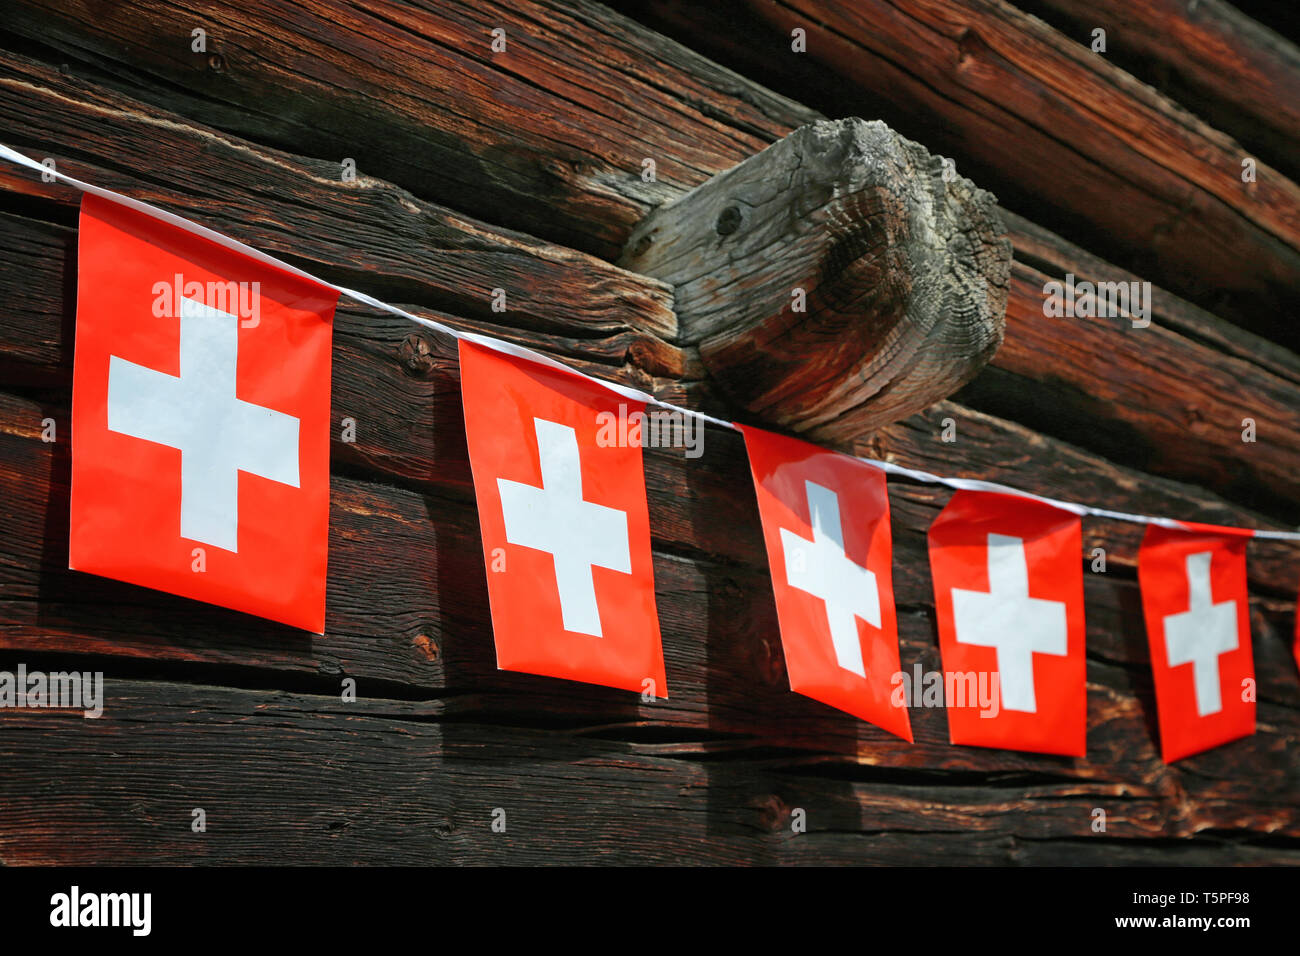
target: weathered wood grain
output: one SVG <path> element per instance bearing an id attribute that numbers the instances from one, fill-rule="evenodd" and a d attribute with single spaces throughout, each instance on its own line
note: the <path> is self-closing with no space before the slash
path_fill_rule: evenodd
<path id="1" fill-rule="evenodd" d="M 668 0 L 616 0 L 614 5 L 746 76 L 822 110 L 882 119 L 903 135 L 956 158 L 964 173 L 998 195 L 1001 204 L 1055 230 L 1207 309 L 1295 348 L 1300 337 L 1287 317 L 1296 311 L 1300 255 L 1300 188 L 1262 161 L 1254 184 L 1241 181 L 1242 161 L 1251 152 L 1078 42 L 1002 0 L 724 0 L 703 6 Z M 806 53 L 791 52 L 791 30 L 806 31 Z"/>
<path id="2" fill-rule="evenodd" d="M 653 211 L 630 235 L 620 265 L 672 284 L 681 341 L 697 348 L 709 379 L 749 412 L 824 442 L 842 444 L 946 398 L 978 373 L 1001 343 L 1011 251 L 992 196 L 960 177 L 947 175 L 939 159 L 880 124 L 850 119 L 804 126 L 762 152 Z"/>
<path id="3" fill-rule="evenodd" d="M 647 209 L 737 161 L 718 163 L 718 156 L 749 156 L 768 143 L 757 131 L 799 126 L 807 112 L 773 94 L 752 95 L 742 79 L 697 58 L 695 75 L 679 74 L 664 82 L 654 33 L 612 21 L 607 10 L 586 0 L 522 4 L 377 0 L 362 7 L 333 0 L 300 0 L 287 4 L 128 0 L 115 4 L 115 29 L 100 30 L 94 0 L 7 3 L 7 28 L 78 63 L 95 65 L 94 78 L 218 128 L 299 153 L 357 162 L 357 168 L 469 213 L 612 258 Z M 190 31 L 198 26 L 207 30 L 208 52 L 192 53 Z M 493 54 L 491 30 L 506 30 L 507 51 Z M 655 181 L 643 180 L 643 159 L 655 160 Z M 718 89 L 745 89 L 719 105 Z"/>
<path id="4" fill-rule="evenodd" d="M 1045 315 L 1043 291 L 1049 281 L 1063 282 L 1067 275 L 1097 283 L 1140 284 L 1143 280 L 1065 241 L 1019 216 L 1003 212 L 1016 251 L 1008 309 L 1008 344 L 988 370 L 956 397 L 961 403 L 1016 421 L 1048 435 L 1086 447 L 1124 465 L 1215 487 L 1232 499 L 1290 524 L 1300 523 L 1300 508 L 1289 482 L 1300 450 L 1300 356 L 1231 324 L 1154 285 L 1148 289 L 1149 327 L 1125 318 L 1073 318 Z M 1258 426 L 1267 420 L 1267 437 L 1252 443 L 1243 440 L 1247 418 Z"/>
<path id="5" fill-rule="evenodd" d="M 108 680 L 104 717 L 19 711 L 0 719 L 0 746 L 12 795 L 0 804 L 0 857 L 10 864 L 81 863 L 109 859 L 122 863 L 513 863 L 915 863 L 928 852 L 948 862 L 1083 862 L 1101 854 L 1066 841 L 1105 843 L 1112 863 L 1180 852 L 1188 862 L 1297 862 L 1300 849 L 1277 837 L 1260 845 L 1246 835 L 1217 834 L 1202 840 L 1173 840 L 1185 822 L 1167 812 L 1180 799 L 1175 793 L 1047 780 L 1028 784 L 1013 774 L 976 780 L 883 772 L 866 766 L 853 776 L 827 776 L 823 766 L 773 755 L 742 763 L 684 757 L 676 745 L 601 740 L 598 728 L 570 733 L 451 720 L 443 703 L 358 700 L 271 691 L 207 688 L 156 681 Z M 1107 810 L 1107 834 L 1091 833 L 1094 806 Z M 793 833 L 791 811 L 804 809 L 808 832 Z M 206 833 L 191 831 L 195 807 L 206 812 Z M 505 832 L 492 831 L 493 813 L 504 810 Z M 95 834 L 95 841 L 67 840 L 69 832 Z"/>
<path id="6" fill-rule="evenodd" d="M 1050 276 L 1016 262 L 1011 281 L 1006 340 L 995 367 L 958 399 L 1068 440 L 1090 431 L 1087 445 L 1105 456 L 1148 472 L 1198 482 L 1220 490 L 1228 498 L 1291 523 L 1300 522 L 1300 484 L 1295 470 L 1300 458 L 1300 391 L 1294 381 L 1271 375 L 1244 359 L 1210 352 L 1157 324 L 1137 329 L 1126 319 L 1077 319 L 1044 316 L 1040 292 Z"/>
<path id="7" fill-rule="evenodd" d="M 1106 58 L 1227 133 L 1294 180 L 1300 173 L 1300 49 L 1224 0 L 1146 0 L 1140 4 L 1116 0 L 1095 0 L 1085 6 L 1065 0 L 1017 0 L 1016 6 L 1047 21 L 1074 41 L 1090 46 L 1094 28 L 1106 30 Z"/>
<path id="8" fill-rule="evenodd" d="M 1245 361 L 1273 375 L 1300 382 L 1300 355 L 1188 302 L 1169 291 L 1152 284 L 1150 300 L 1153 322 L 1212 349 Z M 1060 281 L 1068 274 L 1094 282 L 1143 283 L 1141 276 L 1119 267 L 1016 214 L 1002 208 L 999 212 L 1014 246 L 1016 261 Z"/>
<path id="9" fill-rule="evenodd" d="M 486 225 L 362 174 L 355 182 L 342 180 L 336 165 L 225 137 L 129 98 L 67 80 L 57 71 L 11 54 L 0 54 L 0 109 L 9 143 L 55 159 L 61 171 L 93 177 L 99 185 L 121 190 L 228 233 L 310 270 L 327 270 L 332 280 L 361 286 L 373 294 L 443 308 L 475 321 L 535 329 L 558 344 L 571 339 L 625 337 L 627 351 L 667 365 L 664 375 L 683 376 L 680 360 L 662 344 L 677 335 L 670 288 L 661 283 L 629 274 L 591 256 Z M 77 192 L 6 164 L 0 170 L 0 186 L 17 195 L 54 197 L 72 209 L 78 201 Z M 505 312 L 493 311 L 493 290 L 505 292 Z"/>

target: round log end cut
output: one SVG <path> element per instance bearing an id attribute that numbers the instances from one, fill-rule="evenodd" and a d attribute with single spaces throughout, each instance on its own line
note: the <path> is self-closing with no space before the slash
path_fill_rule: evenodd
<path id="1" fill-rule="evenodd" d="M 733 401 L 759 418 L 830 444 L 848 446 L 883 425 L 915 413 L 961 388 L 989 361 L 1002 341 L 1012 251 L 993 196 L 957 174 L 951 162 L 898 135 L 884 124 L 855 118 L 811 124 L 650 214 L 631 234 L 619 265 L 672 283 L 681 344 L 696 347 L 712 381 Z"/>

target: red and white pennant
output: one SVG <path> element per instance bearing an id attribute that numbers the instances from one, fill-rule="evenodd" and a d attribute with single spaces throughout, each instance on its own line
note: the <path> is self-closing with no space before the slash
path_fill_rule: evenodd
<path id="1" fill-rule="evenodd" d="M 741 425 L 750 462 L 769 564 L 790 689 L 859 717 L 911 742 L 909 710 L 892 699 L 893 678 L 901 670 L 892 583 L 892 549 L 885 473 L 858 460 L 793 439 Z"/>
<path id="2" fill-rule="evenodd" d="M 640 445 L 607 446 L 598 442 L 600 413 L 618 414 L 619 397 L 578 376 L 461 341 L 460 360 L 467 439 L 478 507 L 499 668 L 600 684 L 667 697 L 667 688 L 655 600 L 647 501 Z"/>
<path id="3" fill-rule="evenodd" d="M 1086 718 L 1085 632 L 1081 556 L 1081 522 L 1079 516 L 1033 500 L 985 492 L 957 491 L 928 531 L 939 639 L 945 674 L 945 687 L 957 689 L 966 699 L 947 701 L 951 743 L 1080 756 L 1085 754 Z"/>
<path id="4" fill-rule="evenodd" d="M 1139 551 L 1138 572 L 1154 679 L 1162 755 L 1167 763 L 1255 732 L 1255 700 L 1245 553 L 1249 534 L 1212 526 L 1187 525 L 1187 531 L 1154 526 L 1148 528 Z"/>
<path id="5" fill-rule="evenodd" d="M 86 194 L 80 209 L 78 311 L 74 357 L 70 567 L 248 612 L 319 633 L 324 631 L 329 491 L 328 451 L 332 317 L 338 293 L 117 203 Z"/>

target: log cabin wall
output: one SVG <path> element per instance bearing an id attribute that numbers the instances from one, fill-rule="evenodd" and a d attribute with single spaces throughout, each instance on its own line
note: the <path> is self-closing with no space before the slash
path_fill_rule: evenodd
<path id="1" fill-rule="evenodd" d="M 1259 24 L 1223 3 L 1152 3 L 1141 19 L 1116 2 L 1085 16 L 1059 0 L 733 0 L 712 4 L 522 0 L 513 3 L 157 0 L 8 0 L 0 14 L 0 140 L 69 174 L 157 204 L 336 281 L 428 316 L 532 346 L 600 375 L 721 415 L 736 414 L 680 325 L 671 285 L 613 264 L 645 216 L 802 126 L 830 116 L 881 119 L 998 195 L 1013 250 L 1004 343 L 987 368 L 953 397 L 874 431 L 826 429 L 822 443 L 932 471 L 1003 481 L 1029 491 L 1137 512 L 1277 529 L 1300 523 L 1300 194 L 1295 114 L 1300 58 L 1276 6 L 1258 4 Z M 330 559 L 325 637 L 67 570 L 69 444 L 41 440 L 49 418 L 67 434 L 75 296 L 77 195 L 8 166 L 0 171 L 0 522 L 0 668 L 102 669 L 108 695 L 103 718 L 19 710 L 0 713 L 0 863 L 1300 863 L 1300 689 L 1291 650 L 1300 547 L 1253 541 L 1248 557 L 1259 703 L 1256 735 L 1166 767 L 1160 759 L 1135 566 L 1140 527 L 1088 518 L 1084 550 L 1106 549 L 1106 573 L 1086 572 L 1089 724 L 1086 760 L 949 745 L 940 709 L 913 708 L 914 745 L 788 691 L 751 481 L 738 435 L 710 427 L 701 459 L 647 448 L 646 473 L 670 699 L 646 704 L 628 693 L 496 670 L 452 341 L 343 301 L 335 326 Z M 903 670 L 939 668 L 925 531 L 949 495 L 933 487 L 890 481 Z M 1044 316 L 1044 283 L 1065 277 L 1152 282 L 1152 324 Z M 1107 28 L 1108 52 L 1090 50 L 1092 27 Z M 1255 420 L 1258 441 L 1242 443 L 1242 419 Z M 791 51 L 792 29 L 806 31 L 806 52 Z"/>

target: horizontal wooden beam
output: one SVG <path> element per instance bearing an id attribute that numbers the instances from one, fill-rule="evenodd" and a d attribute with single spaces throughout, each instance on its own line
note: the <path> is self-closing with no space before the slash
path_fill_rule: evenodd
<path id="1" fill-rule="evenodd" d="M 1194 107 L 1196 113 L 1294 180 L 1300 176 L 1300 49 L 1225 0 L 1145 0 L 1141 4 L 1120 0 L 1095 0 L 1084 7 L 1069 0 L 1019 0 L 1017 6 L 1042 18 L 1078 43 L 1091 44 L 1093 29 L 1105 29 L 1106 58 L 1156 88 L 1174 102 Z"/>
<path id="2" fill-rule="evenodd" d="M 1215 351 L 1249 363 L 1274 376 L 1300 383 L 1300 354 L 1226 320 L 1181 298 L 1168 290 L 1152 284 L 1150 300 L 1152 322 Z M 1117 266 L 1023 217 L 1004 209 L 999 209 L 1014 248 L 1016 261 L 1062 281 L 1067 274 L 1093 282 L 1145 283 L 1141 276 Z"/>
<path id="3" fill-rule="evenodd" d="M 652 212 L 631 234 L 619 265 L 673 285 L 680 341 L 697 349 L 711 381 L 751 414 L 827 441 L 840 442 L 910 415 L 953 393 L 981 370 L 1001 343 L 1011 251 L 993 197 L 959 176 L 947 175 L 939 159 L 879 123 L 852 119 L 811 124 Z"/>
<path id="4" fill-rule="evenodd" d="M 163 864 L 494 864 L 905 864 L 942 859 L 946 864 L 1181 863 L 1295 864 L 1300 851 L 1275 838 L 1267 846 L 1235 833 L 1179 838 L 1205 821 L 1195 814 L 1173 818 L 1185 795 L 1114 784 L 1084 785 L 1052 778 L 1026 787 L 1016 774 L 976 779 L 883 771 L 864 765 L 854 774 L 827 776 L 825 762 L 778 755 L 744 762 L 704 759 L 708 752 L 670 742 L 605 740 L 597 727 L 580 733 L 443 719 L 450 709 L 440 701 L 396 702 L 251 689 L 224 689 L 155 681 L 109 679 L 104 717 L 10 710 L 0 722 L 0 747 L 7 765 L 0 791 L 0 858 L 10 865 Z M 1207 807 L 1230 796 L 1231 781 L 1200 781 L 1196 797 Z M 1092 833 L 1093 807 L 1106 809 L 1107 834 Z M 796 835 L 791 827 L 793 809 L 802 809 L 807 831 Z M 194 808 L 204 809 L 207 831 L 192 832 Z"/>
<path id="5" fill-rule="evenodd" d="M 112 34 L 97 27 L 94 0 L 17 0 L 6 7 L 5 27 L 79 64 L 70 70 L 223 130 L 306 155 L 355 160 L 358 169 L 477 216 L 609 258 L 616 257 L 630 230 L 649 209 L 755 152 L 811 117 L 809 112 L 774 94 L 734 93 L 719 102 L 718 89 L 747 86 L 739 77 L 686 54 L 694 73 L 674 69 L 674 54 L 650 31 L 639 29 L 589 0 L 548 0 L 487 7 L 469 0 L 373 0 L 364 9 L 336 0 L 312 0 L 291 5 L 257 2 L 233 6 L 221 0 L 132 0 Z M 192 52 L 190 30 L 206 30 L 207 52 Z M 506 51 L 494 54 L 492 29 L 505 30 Z M 653 179 L 645 178 L 647 158 L 655 163 Z"/>
<path id="6" fill-rule="evenodd" d="M 657 352 L 650 339 L 669 341 L 677 335 L 670 287 L 626 273 L 597 258 L 476 221 L 364 174 L 348 181 L 337 164 L 262 147 L 218 133 L 124 96 L 67 80 L 58 70 L 0 51 L 0 114 L 6 118 L 5 142 L 57 163 L 61 171 L 93 177 L 97 184 L 148 199 L 312 270 L 325 268 L 337 282 L 362 285 L 374 294 L 452 311 L 475 321 L 538 328 L 557 341 L 596 337 L 636 336 L 647 343 L 628 350 L 652 358 Z M 76 204 L 76 192 L 7 163 L 0 165 L 0 184 L 7 192 Z M 498 287 L 505 291 L 504 312 L 492 308 Z M 195 184 L 228 182 L 230 193 Z M 663 374 L 682 375 L 676 365 Z"/>

